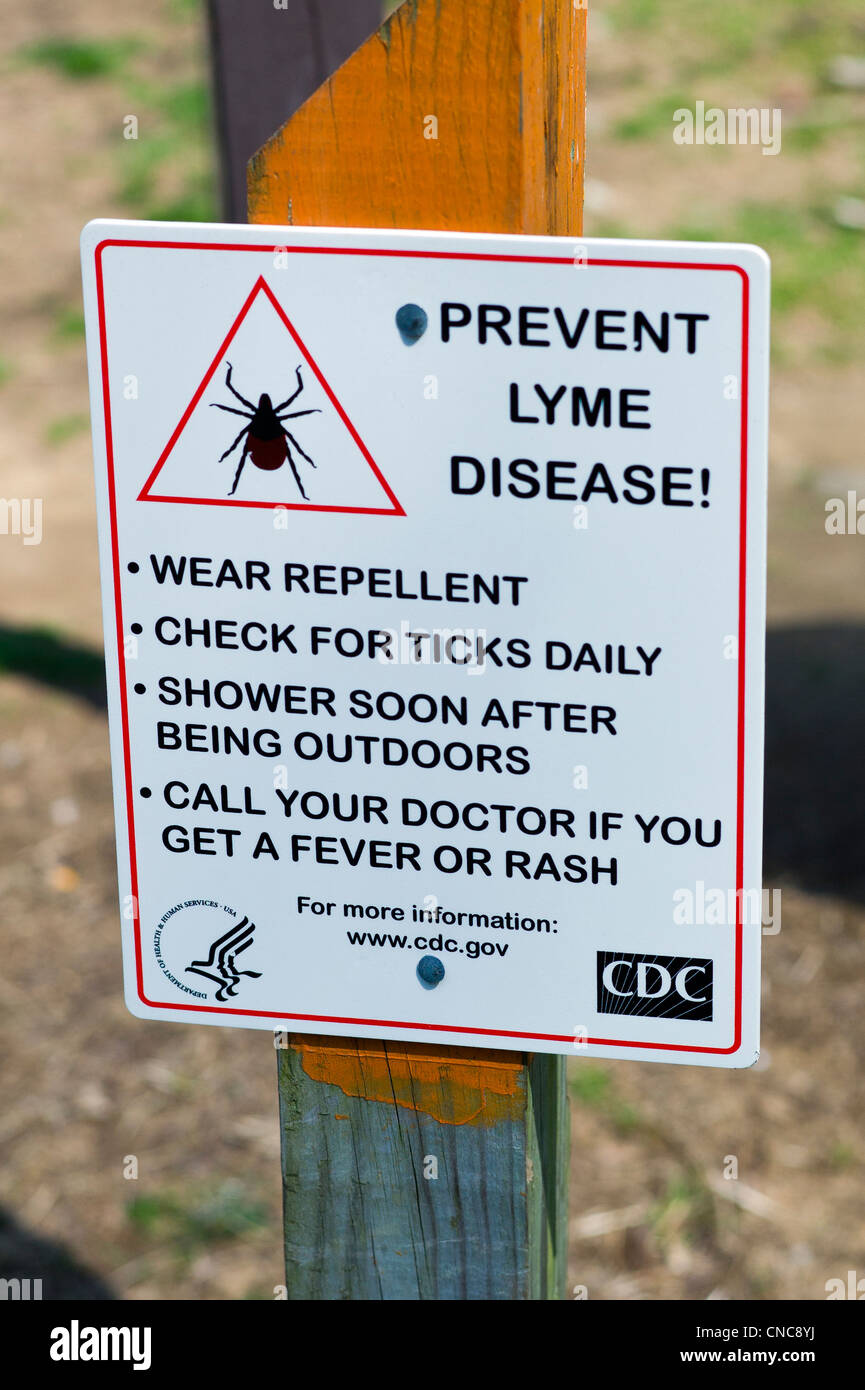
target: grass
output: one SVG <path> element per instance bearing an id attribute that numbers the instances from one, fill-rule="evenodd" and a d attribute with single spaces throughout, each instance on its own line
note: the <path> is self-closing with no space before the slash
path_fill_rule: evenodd
<path id="1" fill-rule="evenodd" d="M 848 1169 L 857 1163 L 857 1154 L 855 1148 L 850 1144 L 839 1142 L 832 1147 L 829 1156 L 830 1165 L 837 1171 Z"/>
<path id="2" fill-rule="evenodd" d="M 89 415 L 82 413 L 77 413 L 55 418 L 45 428 L 44 434 L 45 442 L 52 446 L 59 446 L 85 431 L 89 428 Z"/>
<path id="3" fill-rule="evenodd" d="M 187 221 L 210 221 L 218 215 L 209 82 L 198 76 L 168 83 L 144 76 L 137 60 L 149 50 L 146 42 L 136 37 L 106 40 L 53 37 L 20 48 L 18 56 L 22 63 L 48 68 L 69 81 L 124 79 L 124 102 L 139 119 L 139 139 L 122 141 L 119 198 L 123 206 L 135 215 L 154 220 Z M 179 21 L 202 17 L 202 0 L 170 0 L 170 17 Z M 72 321 L 58 333 L 61 338 L 74 339 L 83 331 Z M 198 67 L 205 68 L 203 44 Z"/>
<path id="4" fill-rule="evenodd" d="M 846 98 L 818 98 L 809 104 L 806 115 L 799 119 L 785 120 L 783 128 L 784 150 L 806 155 L 823 149 L 829 141 L 836 141 L 845 134 L 857 135 L 859 130 L 859 123 Z"/>
<path id="5" fill-rule="evenodd" d="M 615 123 L 613 133 L 618 140 L 631 141 L 651 138 L 665 133 L 671 141 L 673 136 L 673 113 L 681 108 L 693 109 L 693 98 L 686 97 L 680 92 L 653 98 L 646 106 Z"/>
<path id="6" fill-rule="evenodd" d="M 19 50 L 19 58 L 27 64 L 49 68 L 65 78 L 77 81 L 116 76 L 125 70 L 131 58 L 141 52 L 144 44 L 138 39 L 96 40 L 65 39 L 58 37 L 41 40 Z"/>
<path id="7" fill-rule="evenodd" d="M 840 227 L 834 222 L 828 200 L 800 210 L 787 205 L 746 202 L 733 210 L 729 222 L 706 220 L 674 227 L 664 234 L 678 240 L 747 242 L 766 249 L 772 260 L 772 312 L 781 319 L 804 310 L 814 311 L 824 321 L 830 341 L 812 346 L 813 353 L 829 361 L 846 362 L 860 341 L 865 320 L 865 276 L 861 273 L 865 257 L 865 239 L 861 232 Z M 790 345 L 786 337 L 779 342 L 784 349 Z"/>
<path id="8" fill-rule="evenodd" d="M 121 201 L 134 214 L 151 220 L 184 221 L 211 221 L 218 216 L 215 167 L 212 152 L 212 129 L 210 91 L 206 83 L 196 79 L 160 88 L 140 81 L 133 88 L 129 96 L 140 112 L 139 140 L 125 142 L 121 152 L 121 180 L 119 194 Z"/>
<path id="9" fill-rule="evenodd" d="M 0 358 L 0 387 L 4 386 L 14 375 L 14 367 L 7 358 Z"/>
<path id="10" fill-rule="evenodd" d="M 77 342 L 85 336 L 85 322 L 83 310 L 77 307 L 68 307 L 60 312 L 55 324 L 54 335 L 57 340 L 63 342 Z"/>
<path id="11" fill-rule="evenodd" d="M 797 180 L 788 202 L 759 202 L 759 174 L 742 185 L 752 193 L 748 200 L 721 204 L 704 186 L 705 207 L 693 206 L 687 221 L 651 230 L 654 234 L 679 240 L 752 242 L 764 247 L 772 259 L 772 297 L 777 326 L 772 348 L 776 364 L 808 357 L 828 363 L 846 363 L 865 346 L 865 239 L 861 230 L 839 226 L 836 209 L 842 196 L 860 197 L 865 155 L 861 118 L 861 93 L 832 87 L 829 66 L 840 54 L 862 55 L 865 49 L 860 0 L 820 0 L 732 0 L 708 13 L 701 0 L 611 0 L 603 11 L 615 30 L 638 38 L 644 67 L 626 96 L 630 107 L 612 128 L 615 139 L 627 143 L 672 142 L 672 113 L 681 106 L 692 109 L 697 98 L 725 110 L 732 106 L 781 107 L 783 128 L 782 159 L 796 161 Z M 659 98 L 654 74 L 659 60 L 676 85 Z M 602 235 L 630 235 L 636 229 L 610 223 L 597 231 Z"/>
<path id="12" fill-rule="evenodd" d="M 160 93 L 157 98 L 158 107 L 177 132 L 189 136 L 199 136 L 208 129 L 211 112 L 210 92 L 206 83 L 202 81 L 191 81 L 177 84 Z"/>
<path id="13" fill-rule="evenodd" d="M 689 36 L 703 71 L 726 68 L 769 57 L 783 62 L 786 67 L 796 66 L 820 73 L 836 53 L 861 51 L 861 0 L 766 0 L 729 0 L 708 12 L 704 0 L 666 0 L 662 7 L 654 0 L 617 0 L 607 10 L 615 31 L 668 40 L 676 38 L 679 51 L 685 49 Z"/>
<path id="14" fill-rule="evenodd" d="M 170 1192 L 142 1194 L 127 1204 L 128 1219 L 135 1229 L 144 1236 L 168 1240 L 186 1255 L 211 1244 L 239 1238 L 268 1225 L 270 1217 L 266 1204 L 254 1198 L 237 1181 L 227 1181 L 214 1190 L 183 1199 Z"/>
<path id="15" fill-rule="evenodd" d="M 677 1242 L 692 1246 L 712 1239 L 716 1229 L 716 1216 L 715 1201 L 710 1189 L 697 1172 L 692 1169 L 676 1176 L 670 1180 L 663 1195 L 653 1206 L 648 1217 L 648 1224 L 662 1250 Z"/>
<path id="16" fill-rule="evenodd" d="M 602 1067 L 588 1061 L 577 1061 L 569 1079 L 569 1087 L 574 1100 L 590 1109 L 597 1111 L 610 1121 L 619 1133 L 629 1133 L 640 1126 L 640 1118 L 638 1111 L 619 1096 L 609 1073 Z"/>
<path id="17" fill-rule="evenodd" d="M 199 188 L 190 187 L 185 193 L 161 203 L 150 204 L 144 214 L 148 220 L 172 222 L 211 222 L 217 219 L 217 210 L 214 192 L 210 178 L 202 177 Z"/>
<path id="18" fill-rule="evenodd" d="M 171 172 L 174 166 L 170 152 L 163 149 L 147 151 L 142 158 L 135 161 L 127 172 L 121 191 L 121 197 L 127 208 L 137 216 L 153 221 L 213 221 L 217 215 L 216 193 L 213 175 L 209 169 L 190 171 L 183 181 L 183 188 L 172 195 L 168 190 L 162 191 L 161 187 L 167 180 L 164 175 Z"/>
<path id="19" fill-rule="evenodd" d="M 576 1061 L 569 1075 L 569 1090 L 574 1101 L 606 1119 L 620 1135 L 657 1143 L 674 1158 L 678 1170 L 648 1215 L 647 1223 L 662 1251 L 677 1242 L 693 1244 L 712 1239 L 716 1228 L 716 1206 L 711 1190 L 683 1146 L 672 1140 L 668 1132 L 646 1121 L 635 1107 L 624 1101 L 618 1093 L 611 1075 L 604 1067 L 589 1061 Z"/>

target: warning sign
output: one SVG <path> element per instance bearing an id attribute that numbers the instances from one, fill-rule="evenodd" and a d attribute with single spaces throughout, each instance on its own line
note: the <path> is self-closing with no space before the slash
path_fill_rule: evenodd
<path id="1" fill-rule="evenodd" d="M 127 1002 L 136 1015 L 194 1022 L 727 1066 L 748 1066 L 757 1056 L 762 895 L 760 873 L 765 531 L 768 265 L 757 247 L 395 232 L 97 222 L 84 229 L 83 250 Z"/>
<path id="2" fill-rule="evenodd" d="M 259 276 L 215 355 L 141 491 L 140 501 L 213 503 L 401 515 L 401 507 L 292 322 L 263 277 Z M 321 472 L 313 452 L 324 459 Z M 223 416 L 208 414 L 213 408 Z"/>

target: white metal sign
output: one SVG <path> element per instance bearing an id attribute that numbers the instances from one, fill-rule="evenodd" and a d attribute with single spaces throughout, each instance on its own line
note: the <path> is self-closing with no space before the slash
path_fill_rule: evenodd
<path id="1" fill-rule="evenodd" d="M 127 998 L 135 1015 L 193 1022 L 726 1066 L 750 1065 L 758 1048 L 768 300 L 768 260 L 754 246 L 95 221 L 82 234 Z"/>

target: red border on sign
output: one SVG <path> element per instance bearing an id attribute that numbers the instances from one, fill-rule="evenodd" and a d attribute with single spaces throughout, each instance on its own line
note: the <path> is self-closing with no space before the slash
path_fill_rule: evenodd
<path id="1" fill-rule="evenodd" d="M 279 1022 L 326 1023 L 481 1037 L 522 1039 L 528 1043 L 546 1041 L 573 1043 L 573 1034 L 526 1033 L 520 1031 L 432 1024 L 409 1021 L 285 1013 L 149 1000 L 144 993 L 129 729 L 119 565 L 119 557 L 102 260 L 104 249 L 114 246 L 160 249 L 271 252 L 270 244 L 153 241 L 107 238 L 96 245 L 95 260 L 115 605 L 131 886 L 132 890 L 137 992 L 141 1003 L 154 1009 L 274 1019 Z M 732 264 L 589 258 L 581 264 L 630 268 L 651 268 L 732 272 L 740 277 L 742 288 L 742 323 L 740 443 L 739 587 L 736 798 L 737 804 L 734 1040 L 728 1048 L 591 1037 L 583 1040 L 590 1045 L 696 1054 L 730 1055 L 740 1049 L 742 1029 L 745 710 L 745 654 L 749 347 L 749 276 L 742 267 Z M 574 267 L 573 257 L 519 255 L 399 249 L 314 247 L 279 247 L 290 254 L 342 255 L 560 265 Z"/>

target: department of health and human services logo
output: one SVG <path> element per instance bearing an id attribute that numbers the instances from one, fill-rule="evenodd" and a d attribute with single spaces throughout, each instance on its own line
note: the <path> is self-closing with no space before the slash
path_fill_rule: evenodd
<path id="1" fill-rule="evenodd" d="M 247 967 L 247 956 L 240 965 L 240 958 L 254 945 L 255 923 L 236 908 L 209 899 L 192 899 L 174 905 L 163 914 L 154 932 L 154 957 L 166 979 L 183 992 L 193 997 L 223 1003 L 236 998 L 245 981 L 259 979 L 262 973 Z"/>

